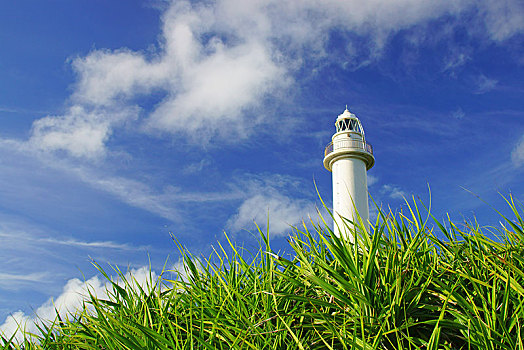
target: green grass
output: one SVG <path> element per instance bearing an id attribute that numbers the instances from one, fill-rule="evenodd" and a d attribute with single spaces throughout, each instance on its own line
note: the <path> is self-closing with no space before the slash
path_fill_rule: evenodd
<path id="1" fill-rule="evenodd" d="M 403 213 L 380 212 L 370 234 L 359 224 L 355 230 L 355 245 L 333 236 L 325 221 L 297 228 L 289 240 L 292 259 L 280 256 L 271 249 L 268 235 L 260 231 L 260 251 L 254 256 L 238 248 L 227 238 L 227 246 L 220 245 L 208 259 L 197 259 L 176 242 L 184 257 L 184 278 L 156 281 L 144 287 L 118 270 L 121 283 L 112 282 L 106 301 L 92 296 L 83 311 L 41 326 L 41 334 L 27 335 L 21 344 L 4 337 L 0 342 L 0 349 L 512 349 L 524 349 L 524 225 L 521 208 L 510 197 L 507 202 L 514 214 L 514 219 L 503 218 L 505 224 L 498 230 L 479 227 L 477 223 L 440 223 L 429 214 L 423 215 L 415 202 Z"/>

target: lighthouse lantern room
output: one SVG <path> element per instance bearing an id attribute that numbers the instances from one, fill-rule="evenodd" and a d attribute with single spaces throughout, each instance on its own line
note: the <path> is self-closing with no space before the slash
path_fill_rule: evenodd
<path id="1" fill-rule="evenodd" d="M 334 231 L 335 235 L 344 237 L 351 241 L 355 240 L 353 236 L 354 225 L 341 218 L 345 218 L 357 224 L 358 220 L 357 212 L 367 229 L 369 220 L 369 214 L 367 180 L 367 171 L 373 167 L 375 161 L 372 146 L 366 142 L 364 130 L 360 121 L 356 116 L 348 110 L 346 105 L 346 109 L 335 121 L 336 132 L 332 137 L 332 141 L 325 149 L 324 165 L 326 169 L 332 172 L 333 190 L 333 201 Z"/>

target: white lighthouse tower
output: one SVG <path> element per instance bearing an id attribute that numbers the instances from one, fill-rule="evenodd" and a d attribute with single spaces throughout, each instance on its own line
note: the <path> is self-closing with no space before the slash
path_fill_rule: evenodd
<path id="1" fill-rule="evenodd" d="M 346 111 L 337 117 L 335 124 L 336 132 L 332 137 L 332 142 L 325 148 L 325 155 L 323 163 L 326 169 L 332 172 L 333 192 L 334 233 L 338 236 L 344 237 L 353 242 L 354 238 L 351 232 L 352 225 L 347 222 L 343 222 L 342 217 L 358 223 L 357 212 L 367 228 L 369 217 L 367 177 L 367 170 L 373 167 L 375 160 L 373 154 L 372 146 L 366 142 L 364 131 L 359 119 L 345 107 Z"/>

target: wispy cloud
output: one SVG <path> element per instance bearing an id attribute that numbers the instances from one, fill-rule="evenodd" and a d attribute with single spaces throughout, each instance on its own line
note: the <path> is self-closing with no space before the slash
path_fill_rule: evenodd
<path id="1" fill-rule="evenodd" d="M 168 186 L 160 190 L 155 189 L 143 182 L 128 178 L 98 174 L 87 169 L 83 168 L 76 168 L 75 171 L 81 180 L 96 188 L 102 190 L 115 196 L 123 202 L 135 207 L 143 209 L 174 222 L 179 222 L 183 219 L 180 213 L 181 208 L 181 204 L 193 203 L 222 202 L 233 200 L 238 200 L 244 196 L 234 188 L 227 189 L 227 185 L 225 191 L 209 192 L 188 192 L 174 186 Z"/>
<path id="2" fill-rule="evenodd" d="M 142 250 L 151 249 L 151 246 L 142 246 L 136 247 L 126 243 L 118 243 L 111 241 L 83 241 L 71 239 L 60 240 L 53 238 L 40 238 L 36 241 L 46 243 L 60 245 L 75 247 L 90 248 L 113 249 L 133 251 L 138 250 Z"/>
<path id="3" fill-rule="evenodd" d="M 466 114 L 465 113 L 461 107 L 458 107 L 456 110 L 451 113 L 451 116 L 456 119 L 460 120 L 464 118 Z"/>
<path id="4" fill-rule="evenodd" d="M 483 94 L 495 89 L 499 81 L 495 79 L 491 79 L 482 74 L 476 78 L 475 83 L 476 85 L 475 94 Z"/>
<path id="5" fill-rule="evenodd" d="M 443 112 L 432 109 L 418 107 L 416 106 L 398 104 L 400 105 L 389 105 L 387 110 L 382 107 L 368 106 L 368 109 L 374 114 L 380 115 L 381 114 L 392 113 L 396 116 L 393 118 L 381 119 L 380 122 L 383 127 L 382 132 L 388 132 L 402 128 L 406 130 L 415 130 L 422 133 L 426 133 L 442 137 L 456 137 L 459 133 L 459 128 L 456 127 L 460 121 L 461 111 L 464 112 L 461 107 L 449 112 Z M 390 136 L 396 136 L 398 133 L 391 132 Z M 447 127 L 442 127 L 443 123 L 446 123 Z M 420 117 L 423 115 L 427 117 L 424 118 Z"/>
<path id="6" fill-rule="evenodd" d="M 122 176 L 116 176 L 105 170 L 104 166 L 96 166 L 89 162 L 87 163 L 78 162 L 73 159 L 43 152 L 31 144 L 16 140 L 0 139 L 0 147 L 4 150 L 17 158 L 17 162 L 22 162 L 18 171 L 24 171 L 25 166 L 30 163 L 33 169 L 36 163 L 48 170 L 52 168 L 54 175 L 67 176 L 72 176 L 94 189 L 108 193 L 127 205 L 144 210 L 174 222 L 182 221 L 181 207 L 186 204 L 197 203 L 222 202 L 242 199 L 244 195 L 239 188 L 234 186 L 233 183 L 224 185 L 220 191 L 208 191 L 194 192 L 188 191 L 174 185 L 170 185 L 159 188 L 143 181 Z M 205 162 L 200 166 L 205 166 Z"/>
<path id="7" fill-rule="evenodd" d="M 16 239 L 22 240 L 27 244 L 30 242 L 42 244 L 59 245 L 64 246 L 86 248 L 115 249 L 131 251 L 151 249 L 151 246 L 134 246 L 127 243 L 119 243 L 111 241 L 83 241 L 70 238 L 39 237 L 18 231 L 18 230 L 12 233 L 7 233 L 0 230 L 0 238 Z"/>
<path id="8" fill-rule="evenodd" d="M 465 63 L 471 59 L 466 53 L 460 52 L 452 52 L 446 59 L 444 63 L 444 65 L 443 72 L 447 72 L 448 73 L 453 77 L 455 77 L 457 72 L 461 67 L 465 65 Z"/>
<path id="9" fill-rule="evenodd" d="M 38 273 L 20 274 L 4 273 L 0 273 L 0 287 L 4 289 L 19 289 L 21 286 L 33 283 L 42 283 L 49 282 L 49 273 L 45 272 L 36 272 Z"/>
<path id="10" fill-rule="evenodd" d="M 186 174 L 195 174 L 200 173 L 203 169 L 208 167 L 212 164 L 211 160 L 207 158 L 204 158 L 197 162 L 189 164 L 184 167 L 183 172 Z"/>
<path id="11" fill-rule="evenodd" d="M 515 145 L 511 153 L 511 159 L 512 161 L 514 166 L 520 167 L 520 166 L 524 165 L 524 136 L 522 136 L 518 142 Z"/>
<path id="12" fill-rule="evenodd" d="M 39 114 L 46 114 L 50 111 L 36 110 L 29 109 L 18 107 L 0 106 L 0 112 L 9 113 L 13 113 L 18 114 L 22 113 Z"/>

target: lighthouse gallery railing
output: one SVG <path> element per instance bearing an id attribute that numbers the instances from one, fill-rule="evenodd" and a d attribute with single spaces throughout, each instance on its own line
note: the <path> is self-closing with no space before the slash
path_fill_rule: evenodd
<path id="1" fill-rule="evenodd" d="M 360 140 L 337 140 L 335 143 L 335 150 L 341 149 L 345 148 L 358 149 L 365 151 L 373 155 L 373 148 L 371 144 Z M 331 142 L 326 146 L 325 151 L 325 157 L 329 154 L 334 151 L 334 146 L 333 142 Z"/>

